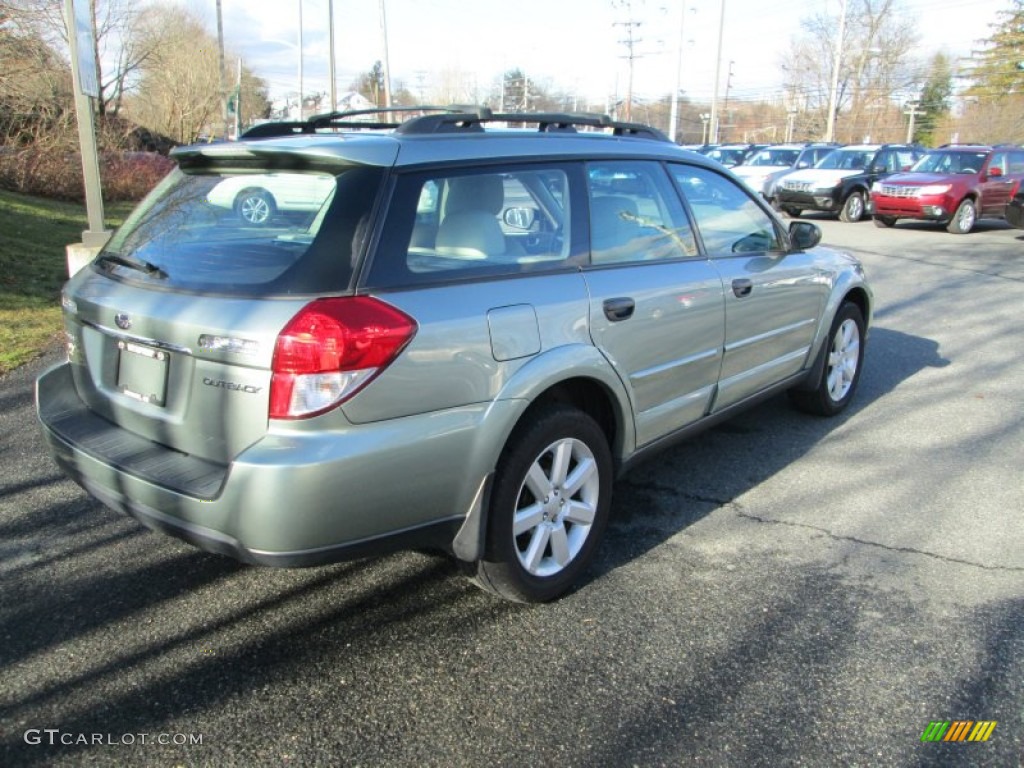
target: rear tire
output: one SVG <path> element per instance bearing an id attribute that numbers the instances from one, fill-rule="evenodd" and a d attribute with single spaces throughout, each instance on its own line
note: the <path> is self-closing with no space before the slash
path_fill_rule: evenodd
<path id="1" fill-rule="evenodd" d="M 843 205 L 839 215 L 840 221 L 851 223 L 860 221 L 865 212 L 865 204 L 863 194 L 859 191 L 853 191 L 847 198 Z"/>
<path id="2" fill-rule="evenodd" d="M 863 361 L 864 350 L 865 324 L 860 308 L 851 302 L 846 302 L 841 306 L 834 319 L 828 337 L 825 362 L 820 377 L 812 391 L 790 390 L 789 397 L 797 408 L 811 414 L 823 416 L 833 416 L 845 409 L 853 397 L 858 385 Z"/>
<path id="3" fill-rule="evenodd" d="M 545 407 L 517 427 L 500 457 L 491 497 L 487 534 L 488 544 L 486 557 L 477 563 L 476 584 L 505 599 L 528 603 L 550 601 L 566 592 L 590 564 L 607 523 L 612 485 L 612 459 L 606 436 L 594 419 L 580 410 L 562 404 Z"/>
<path id="4" fill-rule="evenodd" d="M 244 190 L 236 197 L 234 207 L 236 213 L 244 224 L 252 226 L 264 226 L 268 224 L 273 216 L 276 208 L 273 197 L 263 189 L 253 188 Z"/>

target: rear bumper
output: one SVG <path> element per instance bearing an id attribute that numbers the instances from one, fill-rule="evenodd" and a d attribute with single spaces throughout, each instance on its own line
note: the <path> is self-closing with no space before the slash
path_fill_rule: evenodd
<path id="1" fill-rule="evenodd" d="M 68 364 L 47 370 L 37 381 L 36 404 L 44 435 L 57 464 L 74 480 L 106 506 L 135 518 L 146 526 L 181 538 L 203 549 L 255 564 L 282 566 L 315 565 L 409 547 L 450 547 L 497 455 L 480 442 L 489 437 L 482 427 L 485 414 L 489 426 L 515 418 L 521 407 L 517 400 L 456 409 L 327 432 L 272 431 L 225 466 L 200 461 L 131 433 L 91 412 L 76 395 Z"/>

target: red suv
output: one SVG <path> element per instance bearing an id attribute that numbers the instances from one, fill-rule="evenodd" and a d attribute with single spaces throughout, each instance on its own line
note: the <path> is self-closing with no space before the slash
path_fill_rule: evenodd
<path id="1" fill-rule="evenodd" d="M 1003 218 L 1012 191 L 1024 176 L 1024 149 L 969 145 L 944 147 L 931 151 L 908 172 L 894 175 L 875 183 L 871 190 L 869 209 L 877 226 L 891 227 L 901 218 L 928 220 L 945 223 L 948 231 L 955 234 L 966 234 L 972 230 L 979 217 Z"/>

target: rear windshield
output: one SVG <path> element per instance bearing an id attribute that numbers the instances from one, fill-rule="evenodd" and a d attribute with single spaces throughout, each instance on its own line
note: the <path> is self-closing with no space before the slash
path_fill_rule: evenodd
<path id="1" fill-rule="evenodd" d="M 119 279 L 152 283 L 169 288 L 232 295 L 313 294 L 345 290 L 349 285 L 384 171 L 378 168 L 352 167 L 339 173 L 282 171 L 186 174 L 176 169 L 145 198 L 101 251 L 93 266 Z"/>

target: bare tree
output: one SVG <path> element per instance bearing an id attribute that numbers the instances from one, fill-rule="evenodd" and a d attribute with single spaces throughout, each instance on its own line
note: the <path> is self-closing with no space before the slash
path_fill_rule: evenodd
<path id="1" fill-rule="evenodd" d="M 0 4 L 0 112 L 0 142 L 10 145 L 27 145 L 42 141 L 51 146 L 66 144 L 73 134 L 74 116 L 70 73 L 59 55 L 48 42 L 30 28 L 20 24 L 7 8 Z"/>
<path id="2" fill-rule="evenodd" d="M 88 0 L 94 30 L 96 74 L 101 96 L 96 102 L 98 114 L 117 116 L 123 106 L 125 95 L 136 83 L 142 68 L 153 53 L 159 41 L 139 36 L 138 31 L 146 14 L 150 13 L 149 6 L 130 0 Z M 67 51 L 67 32 L 64 16 L 64 0 L 0 0 L 1 6 L 23 30 L 31 32 L 47 42 L 54 50 Z"/>
<path id="3" fill-rule="evenodd" d="M 138 30 L 140 46 L 153 51 L 141 67 L 141 85 L 128 102 L 127 113 L 137 122 L 182 143 L 192 143 L 221 119 L 221 106 L 218 45 L 216 39 L 196 16 L 181 7 L 152 7 Z M 242 124 L 248 124 L 256 117 L 265 117 L 267 110 L 266 85 L 243 66 L 242 77 Z"/>
<path id="4" fill-rule="evenodd" d="M 898 138 L 901 122 L 899 103 L 901 95 L 919 90 L 922 70 L 907 55 L 918 39 L 913 18 L 900 12 L 897 0 L 850 0 L 847 10 L 845 33 L 840 50 L 840 73 L 837 96 L 837 138 L 842 141 L 858 141 L 867 135 L 876 138 Z M 819 14 L 802 21 L 803 33 L 795 39 L 782 66 L 787 75 L 786 89 L 792 106 L 804 113 L 800 121 L 808 130 L 821 135 L 827 122 L 832 70 L 836 55 L 836 34 L 839 24 L 837 16 Z"/>

